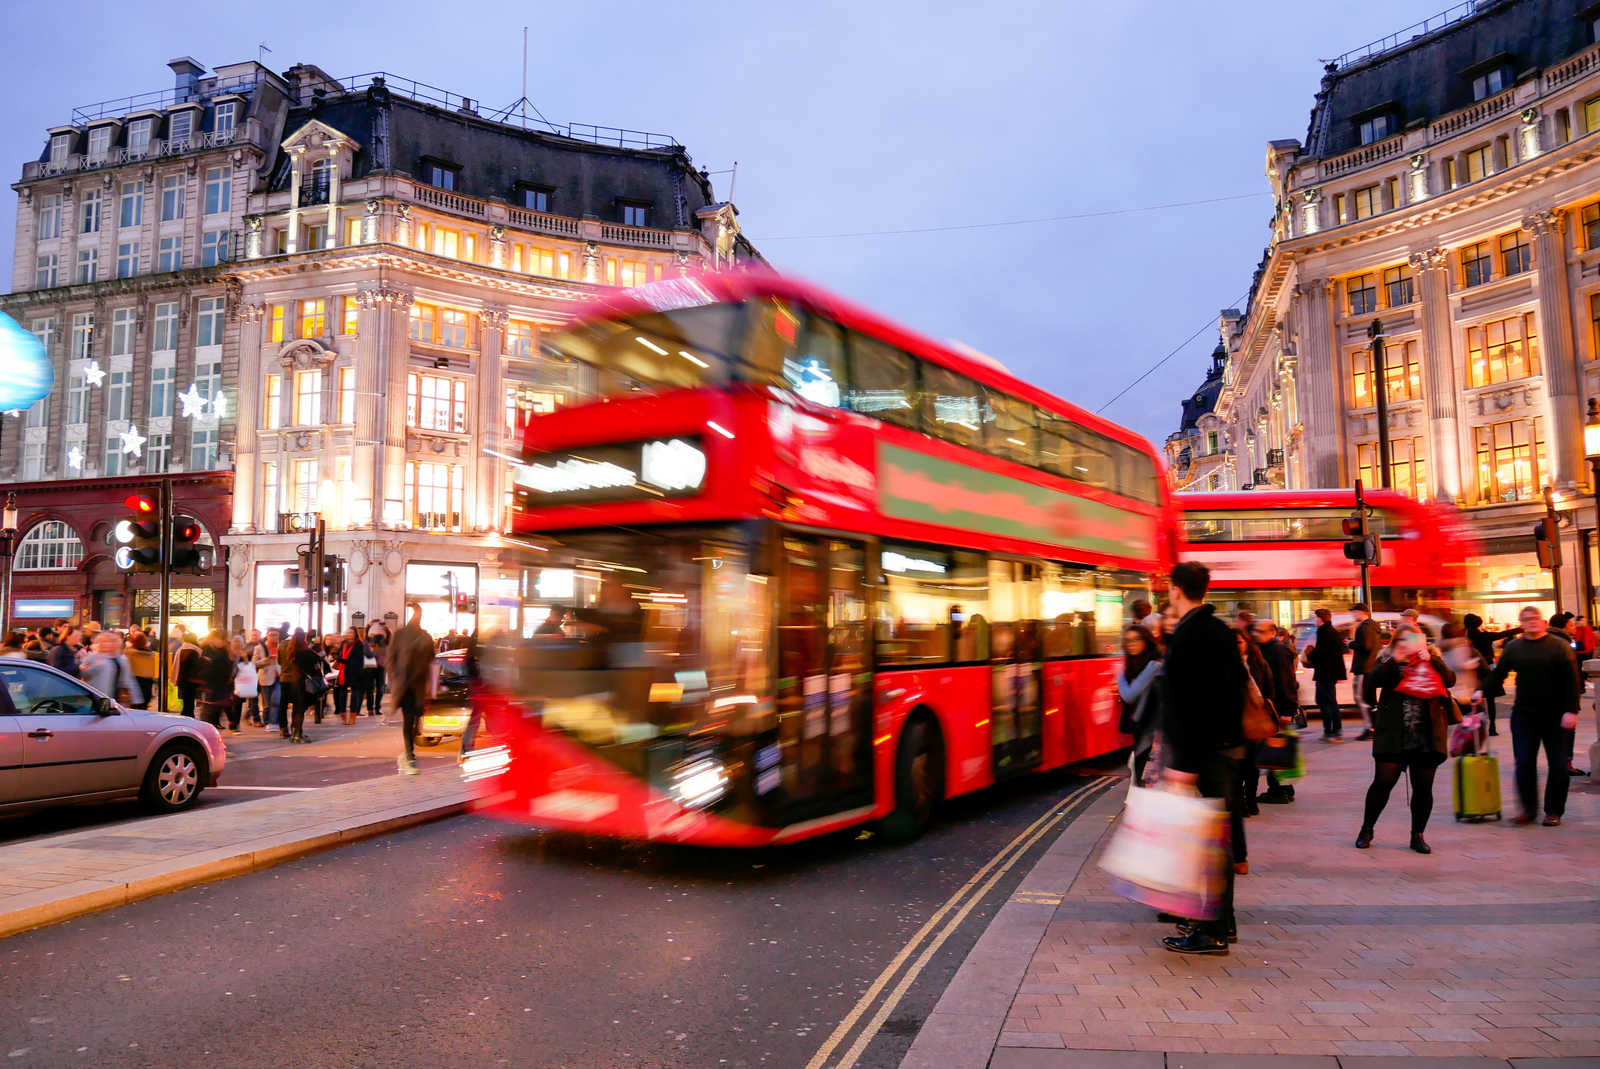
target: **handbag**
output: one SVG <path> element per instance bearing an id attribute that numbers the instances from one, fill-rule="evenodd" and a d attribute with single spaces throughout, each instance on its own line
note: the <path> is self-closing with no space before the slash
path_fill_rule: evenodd
<path id="1" fill-rule="evenodd" d="M 1281 733 L 1270 738 L 1261 740 L 1255 747 L 1253 763 L 1259 769 L 1269 771 L 1286 771 L 1296 768 L 1299 756 L 1299 741 L 1297 736 Z"/>
<path id="2" fill-rule="evenodd" d="M 122 661 L 119 657 L 116 662 L 116 678 L 114 688 L 116 692 L 116 700 L 123 705 L 131 707 L 134 703 L 132 689 L 122 682 L 122 676 L 123 670 Z"/>
<path id="3" fill-rule="evenodd" d="M 1257 741 L 1270 738 L 1278 734 L 1280 726 L 1275 715 L 1268 707 L 1254 679 L 1247 675 L 1246 680 L 1243 719 L 1243 732 L 1246 740 Z"/>
<path id="4" fill-rule="evenodd" d="M 1153 907 L 1188 917 L 1210 919 L 1220 912 L 1228 819 L 1222 801 L 1158 789 L 1131 787 L 1120 827 L 1099 861 L 1100 867 L 1112 877 L 1112 889 L 1118 894 Z"/>
<path id="5" fill-rule="evenodd" d="M 235 671 L 234 682 L 234 692 L 237 697 L 248 699 L 258 697 L 259 692 L 258 681 L 258 674 L 253 666 L 248 662 L 241 662 Z M 249 668 L 248 673 L 243 669 Z"/>
<path id="6" fill-rule="evenodd" d="M 304 690 L 308 697 L 313 698 L 319 697 L 327 691 L 328 685 L 321 673 L 309 673 L 304 676 Z"/>

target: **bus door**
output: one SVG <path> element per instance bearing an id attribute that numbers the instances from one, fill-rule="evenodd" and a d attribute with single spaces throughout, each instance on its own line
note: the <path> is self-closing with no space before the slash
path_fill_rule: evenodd
<path id="1" fill-rule="evenodd" d="M 859 541 L 786 531 L 781 535 L 781 609 L 778 615 L 778 708 L 783 797 L 788 809 L 785 819 L 807 819 L 796 812 L 820 815 L 860 804 L 871 795 L 870 729 L 871 697 L 870 622 L 865 545 Z"/>
<path id="2" fill-rule="evenodd" d="M 991 747 L 994 775 L 997 780 L 1038 767 L 1042 757 L 1042 652 L 1039 617 L 1043 583 L 1039 563 L 991 559 L 989 566 L 989 603 L 994 621 L 991 626 Z"/>

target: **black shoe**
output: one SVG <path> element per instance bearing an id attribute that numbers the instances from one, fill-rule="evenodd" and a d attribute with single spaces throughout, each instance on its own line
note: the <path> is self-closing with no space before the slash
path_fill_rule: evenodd
<path id="1" fill-rule="evenodd" d="M 1371 728 L 1364 730 L 1356 736 L 1355 741 L 1361 742 L 1364 741 L 1369 741 L 1375 736 L 1373 731 Z"/>
<path id="2" fill-rule="evenodd" d="M 1291 803 L 1295 801 L 1295 787 L 1286 785 L 1281 788 L 1287 795 L 1288 799 Z"/>
<path id="3" fill-rule="evenodd" d="M 1226 939 L 1229 944 L 1237 943 L 1238 939 L 1236 918 L 1230 918 L 1225 924 Z M 1182 919 L 1177 926 L 1181 934 L 1187 934 L 1197 926 L 1204 923 L 1223 924 L 1223 922 L 1203 922 L 1190 919 Z"/>
<path id="4" fill-rule="evenodd" d="M 1167 949 L 1174 952 L 1193 955 L 1229 955 L 1229 945 L 1225 938 L 1220 938 L 1215 932 L 1212 925 L 1204 923 L 1188 931 L 1182 931 L 1177 935 L 1164 938 L 1161 944 Z"/>
<path id="5" fill-rule="evenodd" d="M 1259 815 L 1259 809 L 1256 799 L 1247 799 L 1244 803 L 1245 816 L 1254 816 Z"/>
<path id="6" fill-rule="evenodd" d="M 1492 725 L 1488 733 L 1491 736 L 1498 736 L 1498 730 Z"/>
<path id="7" fill-rule="evenodd" d="M 1192 925 L 1197 922 L 1193 919 L 1166 912 L 1160 912 L 1157 916 L 1157 922 L 1182 926 Z"/>
<path id="8" fill-rule="evenodd" d="M 1359 832 L 1354 845 L 1359 849 L 1366 849 L 1370 847 L 1374 836 L 1374 829 L 1367 827 L 1363 827 Z"/>
<path id="9" fill-rule="evenodd" d="M 1268 791 L 1258 796 L 1256 800 L 1259 804 L 1287 804 L 1292 800 L 1292 796 L 1285 791 Z"/>
<path id="10" fill-rule="evenodd" d="M 1412 833 L 1410 840 L 1410 848 L 1420 854 L 1431 854 L 1431 848 L 1425 841 L 1422 835 L 1418 833 Z"/>
<path id="11" fill-rule="evenodd" d="M 279 735 L 280 739 L 287 740 L 291 737 L 288 731 L 280 731 Z"/>
<path id="12" fill-rule="evenodd" d="M 1588 771 L 1575 768 L 1569 766 L 1568 771 L 1569 776 L 1578 777 L 1583 777 L 1589 775 Z"/>

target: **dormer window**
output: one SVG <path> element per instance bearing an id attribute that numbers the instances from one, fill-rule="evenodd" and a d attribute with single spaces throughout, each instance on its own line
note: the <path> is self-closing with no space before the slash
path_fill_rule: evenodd
<path id="1" fill-rule="evenodd" d="M 97 161 L 103 160 L 109 152 L 111 140 L 112 130 L 111 126 L 101 126 L 90 130 L 88 141 L 88 153 L 91 160 Z"/>
<path id="2" fill-rule="evenodd" d="M 520 188 L 518 192 L 518 197 L 521 207 L 532 211 L 545 212 L 550 212 L 550 197 L 552 190 L 542 187 L 525 186 Z"/>
<path id="3" fill-rule="evenodd" d="M 423 161 L 423 181 L 429 185 L 442 189 L 455 191 L 459 189 L 459 170 L 446 164 L 432 161 Z"/>
<path id="4" fill-rule="evenodd" d="M 213 120 L 213 129 L 216 134 L 225 136 L 233 131 L 236 119 L 237 101 L 226 101 L 215 105 Z"/>
<path id="5" fill-rule="evenodd" d="M 618 202 L 619 221 L 625 225 L 644 227 L 649 227 L 650 205 L 636 202 Z"/>
<path id="6" fill-rule="evenodd" d="M 1504 64 L 1478 74 L 1473 79 L 1473 100 L 1478 101 L 1497 94 L 1509 88 L 1513 82 L 1510 64 Z"/>
<path id="7" fill-rule="evenodd" d="M 168 133 L 167 140 L 173 144 L 183 144 L 189 141 L 192 133 L 193 125 L 193 114 L 187 110 L 182 110 L 171 115 L 168 122 Z"/>
<path id="8" fill-rule="evenodd" d="M 151 137 L 151 119 L 147 118 L 133 120 L 129 125 L 127 142 L 130 153 L 135 152 L 143 152 L 148 148 Z"/>
<path id="9" fill-rule="evenodd" d="M 52 164 L 60 164 L 65 162 L 70 154 L 73 140 L 73 134 L 56 134 L 51 138 L 49 159 Z"/>
<path id="10" fill-rule="evenodd" d="M 1359 124 L 1360 143 L 1364 145 L 1385 139 L 1393 135 L 1396 131 L 1396 124 L 1393 116 L 1387 113 L 1371 117 Z"/>

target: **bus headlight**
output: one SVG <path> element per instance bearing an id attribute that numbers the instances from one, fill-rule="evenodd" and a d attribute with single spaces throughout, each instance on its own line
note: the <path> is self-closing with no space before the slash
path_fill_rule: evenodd
<path id="1" fill-rule="evenodd" d="M 462 761 L 461 772 L 463 779 L 468 781 L 486 778 L 503 773 L 511 762 L 511 755 L 508 746 L 500 745 L 469 752 Z"/>
<path id="2" fill-rule="evenodd" d="M 685 759 L 666 770 L 666 791 L 673 800 L 687 808 L 704 808 L 720 800 L 727 793 L 728 779 L 726 767 L 720 758 L 711 754 L 701 754 Z"/>

